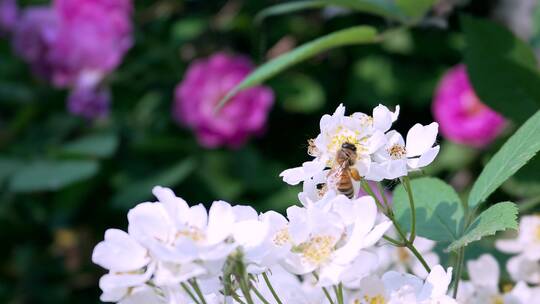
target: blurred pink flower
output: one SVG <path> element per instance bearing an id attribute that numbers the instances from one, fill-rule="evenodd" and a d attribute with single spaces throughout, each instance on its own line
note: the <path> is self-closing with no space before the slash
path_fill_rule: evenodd
<path id="1" fill-rule="evenodd" d="M 109 114 L 110 93 L 106 88 L 92 87 L 82 87 L 73 89 L 69 96 L 67 106 L 70 113 L 84 117 L 88 119 L 93 119 L 105 117 Z"/>
<path id="2" fill-rule="evenodd" d="M 18 17 L 18 9 L 17 5 L 16 0 L 0 0 L 0 35 L 11 32 L 17 21 Z"/>
<path id="3" fill-rule="evenodd" d="M 190 65 L 182 82 L 176 87 L 173 114 L 177 122 L 189 127 L 194 130 L 201 145 L 210 148 L 221 146 L 238 147 L 245 143 L 250 135 L 260 133 L 266 124 L 268 113 L 273 103 L 274 97 L 272 90 L 264 86 L 259 86 L 247 89 L 234 96 L 224 108 L 216 114 L 214 108 L 222 97 L 230 90 L 239 83 L 254 69 L 248 58 L 241 56 L 233 56 L 222 53 L 218 53 L 206 59 L 196 61 Z"/>
<path id="4" fill-rule="evenodd" d="M 54 0 L 52 7 L 37 6 L 28 8 L 22 12 L 22 16 L 15 26 L 13 40 L 14 48 L 19 55 L 31 65 L 33 71 L 40 76 L 47 79 L 56 87 L 74 89 L 69 99 L 68 109 L 74 114 L 89 118 L 101 117 L 109 111 L 103 107 L 108 106 L 109 102 L 103 102 L 104 96 L 101 81 L 120 64 L 125 54 L 132 45 L 132 27 L 131 22 L 132 4 L 131 0 Z M 92 75 L 92 82 L 87 82 L 88 75 Z M 97 103 L 91 104 L 92 99 Z"/>
<path id="5" fill-rule="evenodd" d="M 42 77 L 49 77 L 52 69 L 51 65 L 47 57 L 51 47 L 57 35 L 58 27 L 58 22 L 56 14 L 52 8 L 43 6 L 35 6 L 24 10 L 14 30 L 13 41 L 13 46 L 16 53 L 30 65 L 34 73 Z"/>
<path id="6" fill-rule="evenodd" d="M 475 93 L 469 81 L 465 66 L 462 63 L 448 70 L 437 87 L 432 106 L 432 108 L 435 119 L 439 124 L 442 135 L 451 141 L 470 146 L 480 148 L 485 146 L 492 142 L 503 130 L 506 122 L 502 116 L 481 102 Z"/>
<path id="7" fill-rule="evenodd" d="M 54 6 L 59 18 L 59 30 L 48 57 L 54 67 L 52 78 L 53 83 L 59 87 L 70 85 L 76 81 L 81 72 L 90 71 L 98 71 L 104 74 L 110 73 L 120 64 L 123 57 L 132 44 L 131 31 L 131 22 L 130 18 L 131 8 L 129 1 L 81 0 L 55 0 Z"/>

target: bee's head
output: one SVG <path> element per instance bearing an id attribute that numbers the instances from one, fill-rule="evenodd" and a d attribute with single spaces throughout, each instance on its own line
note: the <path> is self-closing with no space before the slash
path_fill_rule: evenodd
<path id="1" fill-rule="evenodd" d="M 343 143 L 341 147 L 344 149 L 349 149 L 353 151 L 356 151 L 356 146 L 353 144 L 346 142 L 344 143 Z"/>

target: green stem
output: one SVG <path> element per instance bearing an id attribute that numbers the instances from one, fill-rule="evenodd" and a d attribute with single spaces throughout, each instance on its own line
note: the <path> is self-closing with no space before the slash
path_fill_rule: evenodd
<path id="1" fill-rule="evenodd" d="M 265 304 L 270 304 L 264 297 L 257 289 L 256 287 L 252 285 L 251 288 L 257 297 Z"/>
<path id="2" fill-rule="evenodd" d="M 191 298 L 196 304 L 200 304 L 200 303 L 192 292 L 187 285 L 183 282 L 182 281 L 181 286 L 184 290 Z"/>
<path id="3" fill-rule="evenodd" d="M 328 291 L 325 287 L 322 287 L 322 289 L 324 293 L 330 304 L 335 304 L 330 295 Z"/>
<path id="4" fill-rule="evenodd" d="M 461 247 L 458 253 L 457 260 L 456 271 L 454 280 L 454 284 L 453 297 L 456 298 L 458 292 L 459 284 L 460 279 L 462 275 L 464 260 L 465 247 Z"/>
<path id="5" fill-rule="evenodd" d="M 402 242 L 385 235 L 384 234 L 383 239 L 384 239 L 389 242 L 396 246 L 400 247 L 404 247 L 405 245 L 406 244 Z"/>
<path id="6" fill-rule="evenodd" d="M 381 210 L 382 212 L 386 214 L 387 212 L 386 208 L 382 205 L 380 201 L 374 193 L 369 185 L 365 179 L 362 179 L 361 184 L 361 185 L 365 192 L 373 198 L 378 206 Z"/>
<path id="7" fill-rule="evenodd" d="M 403 179 L 405 188 L 408 195 L 410 205 L 411 215 L 411 229 L 409 241 L 410 243 L 414 243 L 414 241 L 416 237 L 416 216 L 414 200 L 412 190 L 408 176 L 404 176 Z"/>
<path id="8" fill-rule="evenodd" d="M 240 288 L 243 294 L 245 299 L 248 304 L 254 304 L 254 302 L 251 296 L 250 291 L 249 284 L 247 278 L 244 276 L 243 275 L 239 281 Z"/>
<path id="9" fill-rule="evenodd" d="M 406 242 L 406 246 L 416 257 L 421 263 L 427 272 L 428 273 L 432 272 L 431 271 L 430 267 L 422 256 L 417 250 L 413 244 L 407 241 Z"/>
<path id="10" fill-rule="evenodd" d="M 377 184 L 377 187 L 382 198 L 385 206 L 388 212 L 391 212 L 392 210 L 392 209 L 389 204 L 383 187 L 381 183 L 379 181 Z"/>
<path id="11" fill-rule="evenodd" d="M 264 271 L 262 275 L 267 286 L 272 294 L 274 298 L 278 304 L 283 304 L 273 287 L 266 273 Z"/>
<path id="12" fill-rule="evenodd" d="M 194 279 L 190 281 L 190 284 L 195 291 L 195 292 L 199 297 L 201 301 L 200 303 L 202 304 L 206 304 L 206 302 L 203 294 L 200 289 L 196 279 Z"/>
<path id="13" fill-rule="evenodd" d="M 234 291 L 231 295 L 235 301 L 241 304 L 245 304 L 245 302 L 241 300 L 239 296 L 238 296 Z"/>

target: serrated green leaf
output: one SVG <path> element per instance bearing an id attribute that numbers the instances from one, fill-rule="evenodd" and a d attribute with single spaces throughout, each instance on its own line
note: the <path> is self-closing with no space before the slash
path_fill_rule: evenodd
<path id="1" fill-rule="evenodd" d="M 540 107 L 540 74 L 537 68 L 537 62 L 533 51 L 529 45 L 519 39 L 502 26 L 492 22 L 464 16 L 461 20 L 467 46 L 465 52 L 465 61 L 470 80 L 477 94 L 482 101 L 506 117 L 520 123 L 526 120 L 530 114 L 536 112 Z"/>
<path id="2" fill-rule="evenodd" d="M 540 111 L 538 111 L 517 130 L 514 135 L 510 137 L 502 147 L 490 160 L 474 184 L 469 196 L 469 208 L 475 208 L 487 199 L 490 194 L 494 192 L 497 188 L 522 167 L 532 158 L 533 158 L 540 149 Z"/>
<path id="3" fill-rule="evenodd" d="M 179 162 L 168 169 L 159 173 L 144 179 L 132 182 L 121 188 L 112 198 L 112 202 L 115 207 L 128 209 L 132 207 L 136 204 L 140 203 L 146 199 L 152 197 L 152 188 L 157 185 L 168 187 L 172 187 L 182 182 L 195 169 L 196 165 L 195 159 L 189 158 Z"/>
<path id="4" fill-rule="evenodd" d="M 463 220 L 464 211 L 459 197 L 452 187 L 440 179 L 427 177 L 411 180 L 411 184 L 416 210 L 416 229 L 417 235 L 436 241 L 453 241 L 458 239 Z M 403 185 L 399 185 L 394 191 L 393 202 L 396 217 L 403 228 L 409 231 L 411 222 L 410 207 L 408 197 Z"/>
<path id="5" fill-rule="evenodd" d="M 454 251 L 472 242 L 477 241 L 486 236 L 493 235 L 498 231 L 502 231 L 508 229 L 512 229 L 517 230 L 518 226 L 517 219 L 518 210 L 516 204 L 509 202 L 501 202 L 492 206 L 480 214 L 461 237 L 457 240 L 451 243 L 447 250 Z"/>
<path id="6" fill-rule="evenodd" d="M 287 68 L 327 50 L 346 45 L 375 43 L 378 32 L 373 27 L 367 26 L 356 26 L 328 34 L 298 47 L 291 51 L 275 58 L 260 66 L 250 74 L 239 84 L 232 89 L 217 105 L 217 109 L 223 107 L 228 100 L 240 91 L 250 87 L 258 85 L 279 73 Z"/>
<path id="7" fill-rule="evenodd" d="M 9 185 L 10 190 L 14 192 L 22 192 L 51 191 L 58 190 L 69 185 L 89 178 L 95 175 L 98 171 L 99 165 L 96 161 L 88 160 L 67 160 L 63 161 L 40 161 L 31 163 L 23 166 L 11 177 Z"/>
<path id="8" fill-rule="evenodd" d="M 426 14 L 428 10 L 432 7 L 436 0 L 396 0 L 397 6 L 408 16 L 415 18 L 421 17 Z"/>
<path id="9" fill-rule="evenodd" d="M 331 6 L 335 6 L 357 11 L 375 14 L 388 18 L 397 19 L 401 18 L 401 12 L 394 2 L 389 0 L 326 0 L 324 1 L 295 1 L 274 5 L 266 8 L 257 14 L 255 20 L 258 24 L 268 17 L 292 13 L 309 9 L 316 9 Z"/>
<path id="10" fill-rule="evenodd" d="M 118 138 L 116 134 L 93 134 L 66 144 L 64 146 L 60 151 L 67 154 L 72 154 L 85 156 L 98 157 L 106 157 L 110 156 L 115 152 L 118 145 Z"/>

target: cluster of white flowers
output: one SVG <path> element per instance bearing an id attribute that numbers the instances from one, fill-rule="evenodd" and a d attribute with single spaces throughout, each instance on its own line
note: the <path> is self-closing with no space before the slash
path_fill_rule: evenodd
<path id="1" fill-rule="evenodd" d="M 508 269 L 517 284 L 499 291 L 499 269 L 496 261 L 488 255 L 467 263 L 470 281 L 462 282 L 457 301 L 448 295 L 453 268 L 444 269 L 439 263 L 439 256 L 434 252 L 435 242 L 421 237 L 404 235 L 392 214 L 390 196 L 381 191 L 379 197 L 365 196 L 358 189 L 360 182 L 354 179 L 353 171 L 365 180 L 376 181 L 404 177 L 411 171 L 420 169 L 433 161 L 439 150 L 435 145 L 438 127 L 436 123 L 425 126 L 416 123 L 408 133 L 405 142 L 400 134 L 390 129 L 399 115 L 399 106 L 393 113 L 381 104 L 373 110 L 373 117 L 359 112 L 345 117 L 345 108 L 340 105 L 333 115 L 323 115 L 320 125 L 321 133 L 310 143 L 309 154 L 315 158 L 298 168 L 286 170 L 281 175 L 290 185 L 303 182 L 304 190 L 298 194 L 299 203 L 288 208 L 285 216 L 273 211 L 259 213 L 249 206 L 233 205 L 223 201 L 215 201 L 208 210 L 202 204 L 191 206 L 167 188 L 157 186 L 152 190 L 158 201 L 141 203 L 128 212 L 128 232 L 112 228 L 105 232 L 105 239 L 95 247 L 92 261 L 109 271 L 100 280 L 101 300 L 107 302 L 129 303 L 214 304 L 236 303 L 245 304 L 312 304 L 317 303 L 346 304 L 374 304 L 533 303 L 540 295 L 540 288 L 528 286 L 540 282 L 540 216 L 523 217 L 518 239 L 499 241 L 497 245 L 502 251 L 519 254 L 508 261 Z M 353 188 L 352 195 L 345 195 L 333 178 L 336 167 L 347 170 Z M 356 157 L 347 163 L 335 156 L 341 151 L 345 157 Z M 343 149 L 354 151 L 347 155 Z"/>
<path id="2" fill-rule="evenodd" d="M 332 115 L 324 115 L 320 122 L 320 133 L 316 138 L 309 141 L 308 154 L 315 159 L 305 162 L 299 167 L 286 170 L 280 175 L 287 184 L 295 185 L 304 182 L 304 191 L 312 197 L 322 196 L 327 191 L 336 191 L 335 183 L 330 182 L 330 170 L 337 167 L 336 154 L 346 143 L 354 145 L 357 158 L 352 166 L 365 180 L 378 181 L 385 179 L 394 179 L 405 176 L 411 171 L 416 171 L 430 164 L 435 158 L 439 151 L 440 146 L 435 146 L 438 129 L 438 124 L 434 122 L 426 126 L 415 124 L 408 132 L 405 141 L 400 133 L 391 129 L 393 123 L 397 120 L 399 113 L 399 105 L 393 113 L 385 106 L 379 105 L 373 109 L 372 116 L 359 112 L 346 116 L 344 106 L 340 105 Z M 321 184 L 327 184 L 326 191 L 322 192 L 315 187 Z M 359 183 L 355 181 L 354 186 L 358 190 Z"/>
<path id="3" fill-rule="evenodd" d="M 484 254 L 476 260 L 467 261 L 467 269 L 470 277 L 470 281 L 461 282 L 457 298 L 459 303 L 468 304 L 484 303 L 503 304 L 515 304 L 538 303 L 540 300 L 540 287 L 530 287 L 525 281 L 518 281 L 514 286 L 510 283 L 503 285 L 502 291 L 499 289 L 500 277 L 500 271 L 499 266 L 495 258 L 488 254 Z"/>
<path id="4" fill-rule="evenodd" d="M 287 218 L 273 211 L 259 214 L 249 206 L 234 206 L 222 201 L 214 202 L 208 211 L 201 205 L 190 206 L 169 189 L 157 186 L 152 190 L 158 201 L 139 204 L 128 212 L 128 233 L 113 228 L 106 231 L 104 240 L 96 246 L 92 259 L 95 263 L 109 270 L 101 279 L 102 301 L 125 303 L 193 303 L 188 292 L 201 292 L 207 303 L 224 303 L 225 297 L 222 288 L 224 272 L 231 257 L 240 252 L 246 272 L 256 278 L 264 273 L 269 273 L 284 303 L 319 303 L 324 300 L 322 287 L 344 286 L 344 298 L 351 299 L 348 303 L 376 303 L 373 299 L 397 300 L 412 297 L 415 301 L 406 303 L 429 303 L 433 300 L 445 297 L 451 274 L 451 268 L 446 272 L 439 265 L 430 273 L 425 282 L 418 277 L 388 271 L 382 277 L 377 274 L 379 267 L 376 244 L 392 224 L 386 220 L 376 223 L 378 210 L 373 198 L 365 196 L 351 200 L 343 195 L 329 196 L 317 201 L 311 201 L 303 192 L 299 195 L 302 206 L 292 206 L 287 209 Z M 260 278 L 250 283 L 267 297 L 271 294 Z M 238 292 L 240 299 L 245 296 Z"/>

